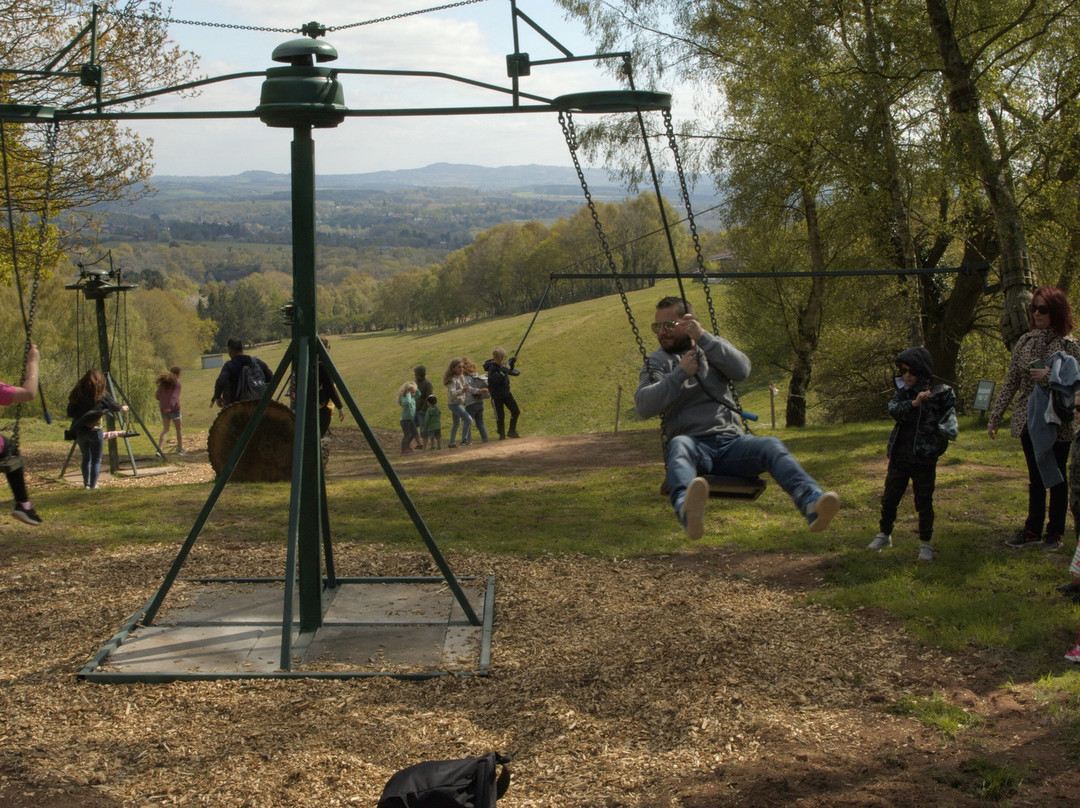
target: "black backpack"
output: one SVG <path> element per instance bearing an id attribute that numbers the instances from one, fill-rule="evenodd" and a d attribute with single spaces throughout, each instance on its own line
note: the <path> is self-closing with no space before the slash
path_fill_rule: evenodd
<path id="1" fill-rule="evenodd" d="M 479 757 L 453 760 L 422 762 L 398 771 L 388 780 L 376 808 L 495 808 L 497 799 L 506 792 L 510 781 L 510 771 L 507 765 L 513 759 L 509 756 L 493 752 Z M 496 779 L 496 765 L 502 765 L 501 772 Z"/>
<path id="2" fill-rule="evenodd" d="M 1071 394 L 1051 386 L 1050 395 L 1053 408 L 1055 413 L 1063 425 L 1070 423 L 1074 420 L 1075 413 L 1074 406 L 1074 396 Z"/>
<path id="3" fill-rule="evenodd" d="M 254 400 L 261 399 L 268 381 L 258 361 L 253 357 L 248 357 L 249 361 L 242 367 L 238 384 L 236 401 Z"/>

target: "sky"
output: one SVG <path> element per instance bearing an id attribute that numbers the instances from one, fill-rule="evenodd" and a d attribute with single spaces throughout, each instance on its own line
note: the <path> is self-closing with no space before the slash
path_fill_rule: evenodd
<path id="1" fill-rule="evenodd" d="M 327 66 L 387 70 L 439 71 L 507 87 L 506 55 L 514 51 L 510 0 L 494 0 L 357 27 L 351 24 L 439 6 L 444 0 L 362 0 L 348 3 L 293 0 L 173 0 L 171 18 L 226 25 L 297 29 L 309 20 L 339 30 L 324 37 L 340 56 Z M 569 155 L 555 114 L 348 118 L 335 129 L 314 129 L 317 174 L 344 174 L 423 167 L 438 162 L 462 163 L 492 167 L 523 164 L 570 165 Z M 289 174 L 291 129 L 271 128 L 254 118 L 237 120 L 128 122 L 136 131 L 153 138 L 157 175 L 226 176 L 254 169 Z M 349 109 L 507 105 L 508 96 L 447 81 L 342 75 L 345 104 Z M 175 24 L 169 30 L 177 44 L 200 55 L 200 72 L 211 77 L 278 66 L 270 57 L 275 47 L 299 35 L 287 33 Z M 592 61 L 535 67 L 531 76 L 522 79 L 521 90 L 548 97 L 578 92 L 619 88 L 611 73 Z M 262 79 L 223 82 L 205 88 L 197 98 L 163 97 L 148 110 L 252 110 L 258 105 Z M 548 0 L 519 0 L 518 8 L 577 56 L 596 52 L 579 23 L 566 21 L 564 12 Z M 534 60 L 559 57 L 554 47 L 521 21 L 519 25 L 520 49 Z"/>

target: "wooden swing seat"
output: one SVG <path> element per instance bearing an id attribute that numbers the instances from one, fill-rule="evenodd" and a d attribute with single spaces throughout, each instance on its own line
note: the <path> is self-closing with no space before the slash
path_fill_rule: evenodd
<path id="1" fill-rule="evenodd" d="M 16 471 L 24 466 L 24 458 L 19 455 L 12 455 L 0 458 L 0 473 L 6 474 Z"/>
<path id="2" fill-rule="evenodd" d="M 735 476 L 719 475 L 703 475 L 709 485 L 709 497 L 749 500 L 755 500 L 763 493 L 767 486 L 766 481 L 759 477 L 748 478 Z M 665 496 L 669 495 L 669 488 L 665 478 L 660 489 L 661 494 Z"/>

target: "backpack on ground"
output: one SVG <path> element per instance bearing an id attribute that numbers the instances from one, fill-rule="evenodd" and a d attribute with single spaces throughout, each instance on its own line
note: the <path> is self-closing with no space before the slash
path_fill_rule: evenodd
<path id="1" fill-rule="evenodd" d="M 495 808 L 497 799 L 504 795 L 510 783 L 510 771 L 507 765 L 513 759 L 509 756 L 493 752 L 479 757 L 453 760 L 422 762 L 396 772 L 386 784 L 376 808 Z M 496 779 L 496 766 L 501 765 L 502 769 Z"/>
<path id="2" fill-rule="evenodd" d="M 248 357 L 249 361 L 241 368 L 240 379 L 237 389 L 237 401 L 260 399 L 266 390 L 267 379 L 258 361 L 253 357 Z"/>

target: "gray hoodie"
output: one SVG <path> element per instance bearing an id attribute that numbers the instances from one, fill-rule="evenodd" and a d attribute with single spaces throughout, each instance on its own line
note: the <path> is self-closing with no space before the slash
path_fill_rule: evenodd
<path id="1" fill-rule="evenodd" d="M 683 354 L 670 353 L 661 348 L 650 354 L 639 375 L 639 385 L 635 393 L 635 409 L 641 418 L 649 418 L 663 413 L 665 437 L 670 438 L 679 435 L 699 437 L 721 434 L 736 436 L 743 434 L 740 417 L 715 399 L 733 402 L 731 382 L 741 382 L 749 376 L 751 365 L 749 358 L 726 340 L 705 332 L 697 342 L 699 365 L 697 377 L 689 376 L 677 365 Z"/>

